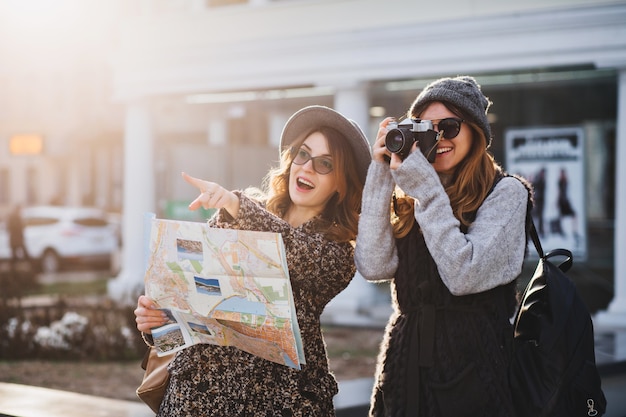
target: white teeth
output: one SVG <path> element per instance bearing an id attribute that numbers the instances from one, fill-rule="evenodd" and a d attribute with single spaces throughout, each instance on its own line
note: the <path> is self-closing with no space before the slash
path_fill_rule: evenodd
<path id="1" fill-rule="evenodd" d="M 298 181 L 302 184 L 307 186 L 311 188 L 314 188 L 314 184 L 302 178 L 298 178 Z"/>
<path id="2" fill-rule="evenodd" d="M 452 148 L 450 147 L 447 147 L 443 148 L 438 148 L 436 152 L 438 154 L 444 153 L 452 150 Z"/>

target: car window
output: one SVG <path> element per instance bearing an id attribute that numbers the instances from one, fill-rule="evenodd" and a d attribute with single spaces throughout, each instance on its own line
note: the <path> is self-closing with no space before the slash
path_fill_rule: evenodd
<path id="1" fill-rule="evenodd" d="M 25 226 L 38 226 L 49 225 L 54 224 L 58 222 L 58 219 L 53 218 L 49 217 L 28 217 L 23 220 Z"/>
<path id="2" fill-rule="evenodd" d="M 84 218 L 74 219 L 74 223 L 82 226 L 91 227 L 100 227 L 107 226 L 108 224 L 106 220 L 104 219 L 92 217 L 88 217 Z"/>

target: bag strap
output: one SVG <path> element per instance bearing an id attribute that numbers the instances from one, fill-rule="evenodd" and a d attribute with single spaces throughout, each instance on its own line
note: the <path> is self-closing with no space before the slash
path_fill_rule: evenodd
<path id="1" fill-rule="evenodd" d="M 529 201 L 526 214 L 527 227 L 529 235 L 533 242 L 539 258 L 545 261 L 552 257 L 566 257 L 557 267 L 563 272 L 567 272 L 573 265 L 573 256 L 571 251 L 566 249 L 556 249 L 552 250 L 545 254 L 533 220 L 531 212 L 532 212 L 531 195 L 529 190 Z M 520 179 L 514 175 L 509 175 L 518 179 Z"/>
<path id="2" fill-rule="evenodd" d="M 556 249 L 552 250 L 547 253 L 544 253 L 530 210 L 527 210 L 526 220 L 528 223 L 529 233 L 540 259 L 545 261 L 552 257 L 566 257 L 560 264 L 556 266 L 563 272 L 567 272 L 573 264 L 573 256 L 571 251 L 566 249 Z"/>
<path id="3" fill-rule="evenodd" d="M 536 230 L 532 216 L 530 210 L 527 210 L 526 219 L 529 229 L 529 233 L 538 254 L 540 258 L 545 258 L 545 256 L 538 234 Z"/>
<path id="4" fill-rule="evenodd" d="M 536 250 L 539 256 L 542 260 L 545 256 L 545 255 L 532 217 L 533 203 L 532 189 L 526 180 L 518 175 L 516 175 L 505 173 L 504 176 L 512 177 L 516 179 L 522 183 L 526 189 L 528 193 L 527 201 L 526 220 L 526 228 L 528 235 L 532 240 Z"/>
<path id="5" fill-rule="evenodd" d="M 566 272 L 570 269 L 573 264 L 573 256 L 571 251 L 566 249 L 554 249 L 547 253 L 544 259 L 548 259 L 555 256 L 562 256 L 566 258 L 559 264 L 557 266 L 562 272 Z"/>

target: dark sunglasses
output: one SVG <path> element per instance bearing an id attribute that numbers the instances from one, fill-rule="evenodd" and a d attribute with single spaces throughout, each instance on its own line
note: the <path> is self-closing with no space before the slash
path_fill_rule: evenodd
<path id="1" fill-rule="evenodd" d="M 312 166 L 315 171 L 320 174 L 323 175 L 330 173 L 333 169 L 333 163 L 331 157 L 321 156 L 313 157 L 304 149 L 300 147 L 293 155 L 293 163 L 299 165 L 303 165 L 310 160 L 312 161 Z M 292 153 L 294 152 L 292 149 Z"/>
<path id="2" fill-rule="evenodd" d="M 442 133 L 443 138 L 448 139 L 454 139 L 459 133 L 461 128 L 461 124 L 465 120 L 458 118 L 445 118 L 436 123 L 435 124 L 433 120 L 433 126 L 435 126 L 439 132 L 443 132 Z"/>

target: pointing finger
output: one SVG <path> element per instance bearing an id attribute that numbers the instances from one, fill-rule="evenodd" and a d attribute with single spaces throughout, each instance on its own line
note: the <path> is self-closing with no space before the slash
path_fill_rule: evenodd
<path id="1" fill-rule="evenodd" d="M 205 185 L 205 181 L 198 178 L 193 177 L 189 175 L 184 172 L 181 173 L 181 174 L 184 180 L 191 185 L 197 188 L 202 192 L 204 192 Z"/>

